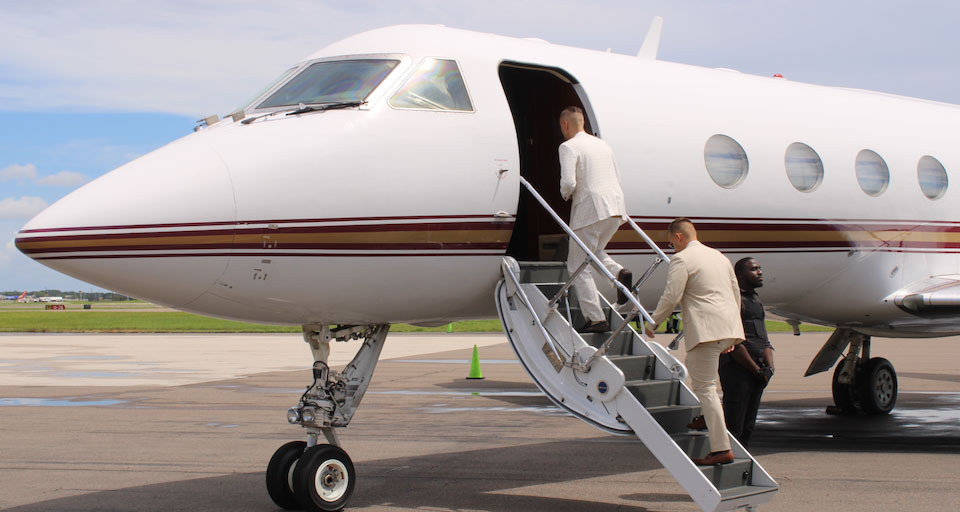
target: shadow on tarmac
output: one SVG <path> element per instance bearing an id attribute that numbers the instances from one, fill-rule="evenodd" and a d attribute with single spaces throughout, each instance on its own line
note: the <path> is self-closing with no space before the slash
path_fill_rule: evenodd
<path id="1" fill-rule="evenodd" d="M 578 483 L 562 496 L 550 496 L 548 490 L 528 489 L 513 495 L 513 489 L 658 469 L 659 465 L 637 438 L 603 436 L 577 440 L 576 446 L 566 441 L 357 462 L 358 481 L 349 509 L 395 510 L 400 509 L 566 511 L 599 511 L 645 512 L 646 507 L 593 502 L 589 487 Z M 901 406 L 888 416 L 831 416 L 824 414 L 822 399 L 778 400 L 763 405 L 751 449 L 757 455 L 803 452 L 960 453 L 960 397 L 954 395 L 906 396 Z M 266 495 L 263 472 L 187 480 L 92 493 L 9 508 L 5 512 L 134 512 L 160 512 L 196 510 L 234 512 L 279 510 Z M 683 492 L 674 494 L 634 493 L 620 495 L 621 500 L 660 503 L 691 502 Z M 486 396 L 516 406 L 552 406 L 544 396 Z"/>
<path id="2" fill-rule="evenodd" d="M 764 404 L 761 408 L 749 450 L 758 454 L 801 452 L 806 451 L 829 452 L 922 453 L 960 453 L 960 409 L 956 395 L 936 395 L 920 400 L 914 399 L 897 407 L 890 415 L 825 415 L 823 401 L 815 405 L 808 400 L 780 401 Z"/>
<path id="3" fill-rule="evenodd" d="M 646 512 L 646 507 L 600 503 L 590 500 L 591 494 L 580 485 L 565 496 L 541 496 L 502 494 L 497 492 L 519 487 L 579 480 L 585 478 L 655 469 L 659 466 L 642 445 L 627 438 L 602 438 L 584 440 L 591 446 L 577 455 L 577 464 L 570 464 L 571 446 L 570 442 L 554 442 L 531 445 L 361 462 L 356 463 L 357 485 L 348 509 L 376 508 L 381 509 L 501 510 L 550 511 Z M 159 512 L 200 510 L 218 512 L 270 511 L 279 510 L 267 497 L 263 472 L 258 472 L 159 484 L 93 493 L 10 508 L 5 512 L 111 512 L 116 511 Z M 689 502 L 690 498 L 683 494 L 631 494 L 621 498 L 648 501 Z"/>

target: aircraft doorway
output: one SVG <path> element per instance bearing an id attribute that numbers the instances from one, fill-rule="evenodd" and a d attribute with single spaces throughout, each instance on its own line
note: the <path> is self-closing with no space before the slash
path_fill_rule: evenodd
<path id="1" fill-rule="evenodd" d="M 558 146 L 564 141 L 559 127 L 559 113 L 570 105 L 581 107 L 585 111 L 587 133 L 595 134 L 588 101 L 581 95 L 576 81 L 562 70 L 515 63 L 506 62 L 500 65 L 499 75 L 511 110 L 517 133 L 521 176 L 531 183 L 565 221 L 569 221 L 570 203 L 562 199 L 559 189 L 559 167 Z M 567 239 L 563 231 L 535 199 L 521 186 L 516 221 L 506 254 L 520 261 L 566 260 Z"/>

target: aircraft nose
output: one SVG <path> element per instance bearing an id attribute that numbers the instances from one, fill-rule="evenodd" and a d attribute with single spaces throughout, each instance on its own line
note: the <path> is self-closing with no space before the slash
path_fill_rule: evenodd
<path id="1" fill-rule="evenodd" d="M 104 175 L 53 204 L 26 224 L 18 234 L 15 243 L 20 251 L 44 265 L 87 282 L 127 295 L 174 307 L 189 303 L 209 288 L 225 270 L 228 251 L 233 242 L 236 209 L 229 171 L 217 153 L 204 144 L 202 134 L 194 134 L 139 158 Z"/>

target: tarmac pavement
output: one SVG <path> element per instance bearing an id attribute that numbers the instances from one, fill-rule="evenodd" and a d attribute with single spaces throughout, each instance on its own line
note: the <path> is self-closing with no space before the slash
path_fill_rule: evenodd
<path id="1" fill-rule="evenodd" d="M 280 445 L 303 436 L 300 428 L 286 424 L 285 413 L 311 381 L 309 350 L 297 335 L 0 335 L 0 509 L 14 512 L 67 511 L 276 511 L 263 484 L 265 464 Z M 542 396 L 522 369 L 502 335 L 428 334 L 390 334 L 368 393 L 349 428 L 339 431 L 343 445 L 356 464 L 357 486 L 348 510 L 365 511 L 692 511 L 698 508 L 636 438 L 607 435 L 567 415 Z M 766 510 L 799 511 L 955 510 L 960 500 L 960 344 L 955 340 L 874 340 L 872 354 L 890 359 L 898 370 L 900 394 L 894 414 L 881 417 L 826 416 L 822 410 L 831 403 L 829 373 L 802 379 L 802 373 L 829 333 L 806 333 L 800 337 L 775 333 L 777 372 L 766 394 L 751 450 L 782 487 Z M 473 344 L 479 345 L 484 380 L 466 380 Z M 356 346 L 334 345 L 333 365 L 344 365 Z"/>

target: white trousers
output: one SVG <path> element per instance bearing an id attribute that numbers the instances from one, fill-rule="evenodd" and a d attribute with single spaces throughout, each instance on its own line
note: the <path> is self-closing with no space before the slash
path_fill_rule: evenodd
<path id="1" fill-rule="evenodd" d="M 707 425 L 711 452 L 725 451 L 731 448 L 727 432 L 722 405 L 718 392 L 718 388 L 720 384 L 718 371 L 719 357 L 723 350 L 735 344 L 739 340 L 727 339 L 699 343 L 687 352 L 685 363 L 691 382 L 692 390 L 700 402 L 704 419 Z"/>
<path id="2" fill-rule="evenodd" d="M 595 254 L 607 269 L 615 278 L 623 267 L 607 255 L 604 249 L 623 222 L 620 217 L 610 217 L 573 231 L 591 252 Z M 594 271 L 591 263 L 580 273 L 574 283 L 581 309 L 585 317 L 594 322 L 606 320 L 599 299 L 599 294 L 594 279 Z M 586 253 L 571 238 L 569 245 L 567 264 L 568 271 L 572 275 L 587 257 Z"/>

